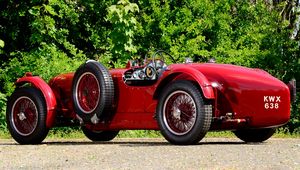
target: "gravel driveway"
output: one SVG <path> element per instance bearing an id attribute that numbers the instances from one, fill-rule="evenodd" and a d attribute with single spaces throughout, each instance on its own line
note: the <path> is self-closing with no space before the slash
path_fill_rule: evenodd
<path id="1" fill-rule="evenodd" d="M 205 138 L 198 145 L 188 146 L 181 146 L 171 145 L 163 139 L 142 139 L 116 139 L 110 142 L 100 143 L 93 143 L 87 140 L 82 139 L 74 140 L 46 140 L 42 145 L 21 145 L 17 144 L 12 140 L 0 140 L 0 169 L 82 169 L 173 169 L 268 169 L 300 169 L 300 139 L 284 139 L 270 138 L 267 142 L 260 144 L 254 144 L 252 143 L 246 144 L 235 138 Z"/>

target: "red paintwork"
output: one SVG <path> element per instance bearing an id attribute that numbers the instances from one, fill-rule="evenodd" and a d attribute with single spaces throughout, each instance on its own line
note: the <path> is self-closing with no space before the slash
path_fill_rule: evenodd
<path id="1" fill-rule="evenodd" d="M 148 129 L 159 130 L 157 123 L 154 117 L 158 99 L 162 89 L 169 83 L 179 79 L 190 80 L 196 82 L 202 90 L 205 101 L 210 102 L 213 106 L 213 114 L 214 120 L 210 130 L 235 129 L 242 127 L 254 128 L 273 127 L 280 126 L 288 122 L 290 115 L 290 95 L 288 87 L 284 83 L 262 70 L 258 69 L 252 69 L 238 66 L 222 64 L 206 63 L 208 64 L 175 64 L 169 65 L 158 80 L 154 84 L 146 86 L 137 86 L 127 85 L 123 80 L 124 72 L 130 70 L 129 66 L 125 69 L 116 69 L 110 70 L 115 86 L 117 94 L 116 108 L 116 112 L 110 122 L 102 123 L 95 125 L 88 125 L 97 130 L 138 129 Z M 67 117 L 76 119 L 76 115 L 73 110 L 73 104 L 71 98 L 71 92 L 73 73 L 59 75 L 50 80 L 49 86 L 42 83 L 40 78 L 34 77 L 25 77 L 18 80 L 18 82 L 29 82 L 41 89 L 46 99 L 48 112 L 47 121 L 47 126 L 51 125 L 54 120 L 55 113 Z M 54 107 L 56 112 L 50 112 Z M 54 105 L 54 101 L 58 104 Z M 229 119 L 227 115 L 231 115 Z M 55 96 L 55 101 L 52 96 Z"/>
<path id="2" fill-rule="evenodd" d="M 56 99 L 52 90 L 46 82 L 39 77 L 35 76 L 31 76 L 33 75 L 30 73 L 25 73 L 27 74 L 23 77 L 18 79 L 15 84 L 18 86 L 28 83 L 32 84 L 32 85 L 41 90 L 45 99 L 47 107 L 47 113 L 46 126 L 49 128 L 53 127 L 56 114 L 57 105 L 56 100 Z"/>
<path id="3" fill-rule="evenodd" d="M 217 110 L 220 115 L 224 115 L 228 112 L 234 113 L 236 119 L 249 119 L 248 126 L 253 127 L 263 127 L 276 126 L 284 124 L 289 120 L 290 114 L 290 96 L 288 87 L 284 83 L 273 77 L 263 70 L 245 68 L 243 67 L 230 65 L 202 64 L 193 66 L 205 74 L 210 82 L 217 82 L 222 85 L 217 89 L 218 96 L 217 105 Z M 264 96 L 280 96 L 280 100 L 278 109 L 265 109 Z"/>

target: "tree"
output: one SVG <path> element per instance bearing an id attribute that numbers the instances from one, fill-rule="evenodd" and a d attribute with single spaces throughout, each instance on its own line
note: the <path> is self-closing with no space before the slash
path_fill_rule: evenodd
<path id="1" fill-rule="evenodd" d="M 112 24 L 112 28 L 110 32 L 109 33 L 109 38 L 110 50 L 113 56 L 112 58 L 114 62 L 126 62 L 123 60 L 127 59 L 130 59 L 132 55 L 136 53 L 137 51 L 136 47 L 133 43 L 134 35 L 135 30 L 136 32 L 136 27 L 137 21 L 135 17 L 134 13 L 139 11 L 139 7 L 134 3 L 131 3 L 127 0 L 121 0 L 119 1 L 118 1 L 117 5 L 113 5 L 108 8 L 108 13 L 106 19 Z"/>

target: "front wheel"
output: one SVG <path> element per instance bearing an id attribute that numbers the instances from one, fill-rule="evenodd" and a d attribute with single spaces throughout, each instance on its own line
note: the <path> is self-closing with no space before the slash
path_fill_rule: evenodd
<path id="1" fill-rule="evenodd" d="M 113 139 L 118 135 L 119 131 L 97 131 L 91 130 L 87 128 L 84 126 L 83 125 L 82 130 L 86 137 L 92 141 L 109 141 Z"/>
<path id="2" fill-rule="evenodd" d="M 240 129 L 232 132 L 237 136 L 237 137 L 245 142 L 262 142 L 268 139 L 275 133 L 276 129 L 274 128 L 265 128 L 263 129 Z"/>
<path id="3" fill-rule="evenodd" d="M 46 127 L 46 104 L 43 96 L 39 90 L 35 88 L 31 87 L 24 87 L 22 88 L 16 89 L 9 99 L 7 105 L 6 119 L 7 125 L 12 137 L 20 144 L 36 144 L 40 143 L 44 140 L 48 133 L 48 129 Z"/>
<path id="4" fill-rule="evenodd" d="M 212 113 L 205 111 L 205 107 L 200 90 L 190 81 L 183 81 L 179 80 L 172 83 L 163 90 L 157 108 L 157 118 L 160 129 L 163 136 L 171 143 L 181 145 L 197 144 L 206 134 L 210 127 L 212 117 Z"/>

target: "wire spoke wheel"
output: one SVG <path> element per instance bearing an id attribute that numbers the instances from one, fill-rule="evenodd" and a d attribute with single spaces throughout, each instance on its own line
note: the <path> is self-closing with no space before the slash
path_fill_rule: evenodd
<path id="1" fill-rule="evenodd" d="M 173 133 L 177 135 L 183 135 L 187 133 L 191 130 L 195 123 L 197 114 L 196 113 L 196 107 L 195 103 L 193 99 L 190 95 L 183 91 L 176 91 L 171 94 L 170 94 L 166 100 L 163 110 L 164 110 L 164 121 L 168 129 Z"/>
<path id="2" fill-rule="evenodd" d="M 78 106 L 84 113 L 88 114 L 94 111 L 96 108 L 100 100 L 100 87 L 96 77 L 92 73 L 88 72 L 86 72 L 80 76 L 76 86 L 76 101 Z"/>
<path id="3" fill-rule="evenodd" d="M 12 111 L 12 117 L 11 115 L 12 120 L 11 120 L 14 127 L 18 133 L 24 136 L 26 136 L 30 135 L 34 131 L 37 126 L 38 118 L 38 114 L 37 109 L 34 103 L 30 98 L 26 97 L 20 97 L 20 98 L 16 100 L 13 106 Z"/>
<path id="4" fill-rule="evenodd" d="M 46 121 L 47 107 L 43 96 L 40 90 L 33 87 L 23 87 L 21 88 L 17 88 L 11 96 L 8 101 L 7 105 L 6 120 L 8 128 L 12 136 L 18 143 L 23 144 L 35 144 L 40 143 L 44 140 L 47 135 L 49 130 L 46 126 Z"/>
<path id="5" fill-rule="evenodd" d="M 185 80 L 178 80 L 172 82 L 166 86 L 163 90 L 161 95 L 159 99 L 156 111 L 158 124 L 162 134 L 170 143 L 181 145 L 197 144 L 205 135 L 209 129 L 211 124 L 212 116 L 212 112 L 205 112 L 204 106 L 204 102 L 202 97 L 201 92 L 198 88 L 193 82 Z"/>

